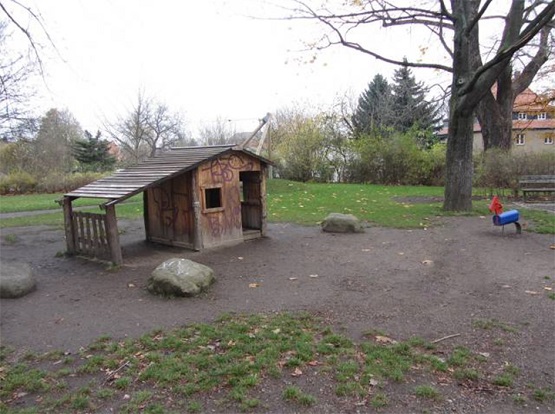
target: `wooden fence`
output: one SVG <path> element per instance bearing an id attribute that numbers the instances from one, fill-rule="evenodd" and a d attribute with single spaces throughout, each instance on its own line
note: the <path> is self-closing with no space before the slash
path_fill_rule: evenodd
<path id="1" fill-rule="evenodd" d="M 60 202 L 63 207 L 67 249 L 68 254 L 76 254 L 88 257 L 109 260 L 116 265 L 122 265 L 122 253 L 119 241 L 119 237 L 115 212 L 115 208 L 112 204 L 105 207 L 106 214 L 99 214 L 83 212 L 74 212 L 72 208 L 72 202 L 73 198 L 65 196 Z"/>
<path id="2" fill-rule="evenodd" d="M 106 214 L 99 214 L 83 212 L 73 212 L 73 224 L 75 248 L 75 253 L 89 257 L 104 259 L 110 259 L 110 247 L 107 235 Z"/>

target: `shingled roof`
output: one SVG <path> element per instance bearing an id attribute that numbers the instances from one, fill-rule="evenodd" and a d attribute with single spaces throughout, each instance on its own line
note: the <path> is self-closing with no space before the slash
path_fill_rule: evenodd
<path id="1" fill-rule="evenodd" d="M 138 165 L 121 170 L 108 177 L 100 179 L 63 195 L 67 197 L 78 198 L 82 197 L 108 199 L 105 205 L 116 204 L 151 187 L 185 172 L 193 169 L 203 162 L 215 158 L 228 152 L 239 151 L 259 159 L 267 163 L 271 162 L 247 150 L 235 149 L 233 145 L 220 145 L 218 146 L 194 147 L 177 147 L 148 159 Z"/>

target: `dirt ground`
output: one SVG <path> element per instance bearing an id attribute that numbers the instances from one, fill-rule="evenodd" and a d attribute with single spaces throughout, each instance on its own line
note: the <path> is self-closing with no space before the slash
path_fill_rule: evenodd
<path id="1" fill-rule="evenodd" d="M 455 217 L 442 219 L 426 230 L 401 230 L 369 227 L 364 234 L 344 235 L 323 233 L 319 228 L 282 224 L 270 224 L 267 238 L 202 252 L 195 252 L 145 243 L 142 221 L 120 222 L 125 265 L 118 271 L 111 271 L 103 264 L 78 258 L 56 257 L 65 248 L 62 231 L 45 227 L 3 229 L 0 261 L 25 261 L 31 264 L 38 282 L 37 290 L 24 298 L 1 301 L 1 342 L 19 349 L 76 351 L 102 335 L 118 338 L 138 336 L 155 328 L 180 326 L 193 322 L 211 322 L 224 312 L 248 313 L 303 310 L 318 315 L 357 342 L 369 331 L 379 330 L 400 341 L 416 335 L 428 340 L 459 334 L 440 343 L 447 350 L 459 345 L 490 355 L 492 365 L 509 362 L 521 369 L 517 382 L 553 389 L 555 382 L 555 300 L 549 299 L 549 288 L 555 288 L 555 253 L 553 236 L 525 232 L 517 236 L 513 225 L 506 228 L 492 227 L 490 217 Z M 217 281 L 206 295 L 195 298 L 166 299 L 150 295 L 145 288 L 150 273 L 158 264 L 171 257 L 189 258 L 214 268 Z M 515 406 L 509 397 L 475 391 L 448 399 L 440 412 L 555 412 L 553 401 L 523 407 Z M 476 320 L 494 320 L 515 328 L 514 332 L 476 327 Z M 414 407 L 399 402 L 388 407 L 384 412 L 415 412 Z"/>

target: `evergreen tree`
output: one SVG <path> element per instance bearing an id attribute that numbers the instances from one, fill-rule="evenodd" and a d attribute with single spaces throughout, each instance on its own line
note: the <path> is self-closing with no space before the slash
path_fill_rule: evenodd
<path id="1" fill-rule="evenodd" d="M 116 158 L 110 153 L 109 141 L 100 139 L 101 134 L 98 130 L 96 136 L 93 136 L 89 131 L 84 130 L 85 139 L 74 142 L 73 147 L 73 153 L 80 166 L 83 171 L 104 171 L 111 170 L 116 162 Z"/>
<path id="2" fill-rule="evenodd" d="M 360 96 L 356 110 L 352 117 L 353 131 L 355 136 L 374 133 L 383 134 L 392 124 L 393 119 L 392 114 L 392 100 L 391 87 L 385 78 L 381 75 L 377 74 L 364 92 Z"/>
<path id="3" fill-rule="evenodd" d="M 431 130 L 438 120 L 438 108 L 431 103 L 427 101 L 425 96 L 427 91 L 422 82 L 417 82 L 411 71 L 406 65 L 394 71 L 392 90 L 392 113 L 395 130 L 404 133 L 415 128 L 418 130 Z"/>

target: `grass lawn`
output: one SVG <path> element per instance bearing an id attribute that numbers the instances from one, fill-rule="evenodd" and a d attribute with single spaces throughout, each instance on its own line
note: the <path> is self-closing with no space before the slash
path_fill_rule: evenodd
<path id="1" fill-rule="evenodd" d="M 59 193 L 54 194 L 35 194 L 11 196 L 0 196 L 0 213 L 6 213 L 26 211 L 47 210 L 53 210 L 60 209 L 60 207 L 56 201 L 62 198 L 63 194 Z M 74 206 L 96 206 L 107 200 L 101 199 L 80 198 L 74 202 Z"/>
<path id="2" fill-rule="evenodd" d="M 283 180 L 269 180 L 267 188 L 268 196 L 268 218 L 270 222 L 288 222 L 306 225 L 316 225 L 330 212 L 349 213 L 379 226 L 399 228 L 421 228 L 431 226 L 436 217 L 454 214 L 441 211 L 442 203 L 438 201 L 443 195 L 443 187 L 405 186 L 386 186 L 362 184 L 326 184 L 302 183 Z M 45 194 L 47 195 L 5 196 L 0 198 L 0 212 L 27 211 L 59 208 L 57 213 L 0 220 L 0 228 L 7 227 L 43 225 L 62 226 L 63 222 L 61 210 L 54 200 L 59 199 L 62 194 Z M 522 217 L 533 221 L 534 225 L 530 230 L 542 233 L 555 233 L 555 215 L 543 212 L 526 210 Z M 142 217 L 142 198 L 140 194 L 115 207 L 117 217 L 127 219 Z M 485 199 L 474 201 L 474 211 L 464 215 L 489 215 L 488 207 L 489 201 Z M 97 211 L 102 200 L 92 199 L 79 199 L 74 203 L 77 207 L 90 206 L 91 211 Z"/>
<path id="3" fill-rule="evenodd" d="M 316 225 L 331 212 L 353 214 L 359 218 L 381 226 L 401 228 L 413 228 L 429 226 L 432 219 L 436 216 L 443 214 L 441 210 L 441 202 L 433 202 L 433 198 L 443 197 L 443 187 L 386 186 L 359 184 L 323 184 L 301 183 L 282 180 L 271 180 L 268 186 L 268 208 L 270 221 L 291 222 L 307 225 Z M 402 199 L 429 197 L 429 201 L 412 203 Z"/>

